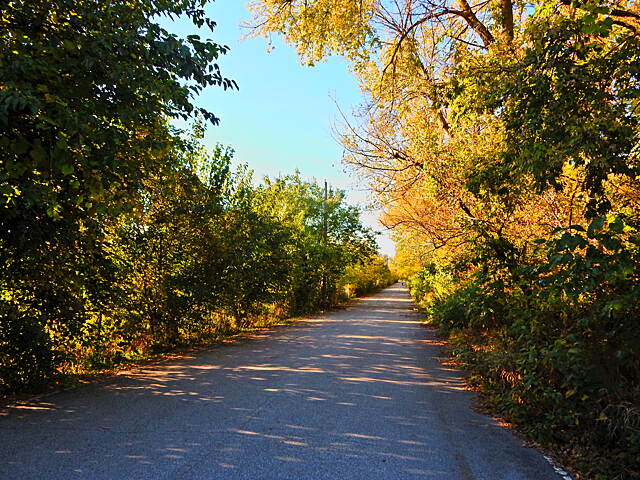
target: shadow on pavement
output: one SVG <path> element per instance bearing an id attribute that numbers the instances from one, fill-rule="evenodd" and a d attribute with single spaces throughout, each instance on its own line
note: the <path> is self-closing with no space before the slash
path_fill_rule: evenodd
<path id="1" fill-rule="evenodd" d="M 286 479 L 476 479 L 542 480 L 558 478 L 537 452 L 519 445 L 509 433 L 469 408 L 471 397 L 464 389 L 461 374 L 437 361 L 442 352 L 429 331 L 421 327 L 405 289 L 395 286 L 346 309 L 237 343 L 220 345 L 180 359 L 130 371 L 79 391 L 65 392 L 16 406 L 0 416 L 0 478 L 97 479 L 133 478 Z"/>

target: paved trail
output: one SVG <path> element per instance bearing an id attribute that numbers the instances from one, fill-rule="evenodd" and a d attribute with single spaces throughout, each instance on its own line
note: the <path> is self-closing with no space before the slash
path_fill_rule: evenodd
<path id="1" fill-rule="evenodd" d="M 343 310 L 238 342 L 219 345 L 193 355 L 134 370 L 79 390 L 60 393 L 1 412 L 0 421 L 0 479 L 265 479 L 316 480 L 320 479 L 553 480 L 560 479 L 538 452 L 521 446 L 508 432 L 470 409 L 471 394 L 463 390 L 460 373 L 439 364 L 441 350 L 428 330 L 420 327 L 405 290 L 395 286 Z"/>

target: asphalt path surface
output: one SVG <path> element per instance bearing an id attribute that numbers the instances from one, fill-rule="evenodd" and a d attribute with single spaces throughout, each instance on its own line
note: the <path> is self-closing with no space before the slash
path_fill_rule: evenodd
<path id="1" fill-rule="evenodd" d="M 473 395 L 464 389 L 461 373 L 440 363 L 442 349 L 432 332 L 419 325 L 420 315 L 414 312 L 406 290 L 397 285 L 341 310 L 149 366 L 139 367 L 78 390 L 62 392 L 17 404 L 0 412 L 0 479 L 313 479 L 556 480 L 560 478 L 536 450 L 522 446 L 508 431 L 472 409 Z"/>

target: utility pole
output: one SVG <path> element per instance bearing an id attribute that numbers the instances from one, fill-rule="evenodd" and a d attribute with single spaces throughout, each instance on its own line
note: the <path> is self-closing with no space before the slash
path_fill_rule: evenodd
<path id="1" fill-rule="evenodd" d="M 327 213 L 328 191 L 328 185 L 326 179 L 324 182 L 324 191 L 323 214 L 323 241 L 326 246 L 327 241 L 328 229 Z"/>
<path id="2" fill-rule="evenodd" d="M 328 234 L 327 204 L 328 200 L 328 187 L 326 179 L 324 182 L 324 186 L 323 215 L 323 231 L 322 244 L 325 250 L 323 253 L 324 258 L 323 265 L 323 273 L 321 283 L 321 300 L 323 308 L 327 308 L 329 305 L 328 298 L 328 291 L 326 269 L 327 257 L 326 253 L 326 249 Z"/>

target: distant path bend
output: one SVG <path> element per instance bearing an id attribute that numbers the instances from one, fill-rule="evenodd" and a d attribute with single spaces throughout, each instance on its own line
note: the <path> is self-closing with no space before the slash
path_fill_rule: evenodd
<path id="1" fill-rule="evenodd" d="M 509 432 L 469 408 L 473 394 L 464 390 L 460 373 L 442 365 L 437 358 L 443 353 L 429 330 L 421 327 L 405 289 L 396 285 L 342 310 L 239 341 L 218 345 L 185 357 L 129 371 L 86 388 L 52 395 L 1 413 L 0 420 L 0 479 L 175 479 L 318 480 L 322 479 L 527 480 L 556 480 L 560 479 L 537 451 L 522 446 Z"/>

